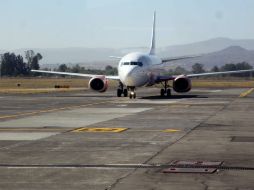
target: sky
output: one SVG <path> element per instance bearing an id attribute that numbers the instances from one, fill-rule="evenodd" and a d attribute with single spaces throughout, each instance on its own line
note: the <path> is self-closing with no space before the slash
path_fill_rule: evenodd
<path id="1" fill-rule="evenodd" d="M 142 47 L 148 47 L 150 43 L 152 22 L 152 16 L 155 9 L 157 13 L 157 46 L 162 47 L 172 45 L 182 44 L 206 40 L 213 38 L 222 37 L 237 39 L 254 39 L 254 0 L 144 0 L 0 0 L 0 49 L 6 50 L 10 50 L 22 48 L 60 48 L 77 47 L 100 48 L 119 48 Z"/>

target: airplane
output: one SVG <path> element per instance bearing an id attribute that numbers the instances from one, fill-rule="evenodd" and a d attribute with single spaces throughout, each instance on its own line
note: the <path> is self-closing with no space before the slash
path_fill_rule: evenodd
<path id="1" fill-rule="evenodd" d="M 171 89 L 167 82 L 173 81 L 173 90 L 178 93 L 185 93 L 190 91 L 192 87 L 191 82 L 191 78 L 196 77 L 208 76 L 215 75 L 228 74 L 250 72 L 254 72 L 254 69 L 246 70 L 229 71 L 221 72 L 216 72 L 193 74 L 184 74 L 176 76 L 170 76 L 161 74 L 164 70 L 165 63 L 178 60 L 186 59 L 190 59 L 198 56 L 189 56 L 173 58 L 166 59 L 162 59 L 156 56 L 155 47 L 156 43 L 155 39 L 156 31 L 155 32 L 156 24 L 156 12 L 154 12 L 153 18 L 153 22 L 151 44 L 149 53 L 144 53 L 136 52 L 130 53 L 122 57 L 110 56 L 120 60 L 118 66 L 118 76 L 113 76 L 99 75 L 76 73 L 65 72 L 61 72 L 38 70 L 31 70 L 32 72 L 53 74 L 62 75 L 76 76 L 90 78 L 88 85 L 90 89 L 99 92 L 105 92 L 108 88 L 108 80 L 115 80 L 119 81 L 119 85 L 117 89 L 117 97 L 121 97 L 122 95 L 125 97 L 129 96 L 130 99 L 136 99 L 136 87 L 150 86 L 161 83 L 164 87 L 160 90 L 160 94 L 163 98 L 164 96 L 171 97 Z"/>

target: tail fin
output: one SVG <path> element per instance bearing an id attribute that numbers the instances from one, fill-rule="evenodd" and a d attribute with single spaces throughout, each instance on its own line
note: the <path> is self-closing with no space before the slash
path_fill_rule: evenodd
<path id="1" fill-rule="evenodd" d="M 152 37 L 151 42 L 150 53 L 151 55 L 155 55 L 155 39 L 156 31 L 155 33 L 156 21 L 156 12 L 154 12 L 153 21 Z"/>

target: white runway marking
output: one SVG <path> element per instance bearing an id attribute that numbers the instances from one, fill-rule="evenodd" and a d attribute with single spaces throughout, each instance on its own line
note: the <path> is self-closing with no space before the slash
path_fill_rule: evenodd
<path id="1" fill-rule="evenodd" d="M 222 90 L 215 90 L 201 89 L 194 89 L 190 91 L 195 92 L 201 92 L 214 93 L 224 91 Z"/>
<path id="2" fill-rule="evenodd" d="M 126 116 L 132 114 L 149 110 L 152 108 L 122 108 L 82 108 L 71 110 L 60 111 L 47 113 L 40 115 L 32 116 L 28 116 L 24 118 L 15 119 L 7 121 L 0 122 L 0 127 L 9 128 L 17 128 L 24 127 L 29 128 L 49 126 L 58 126 L 71 128 L 75 128 L 84 127 L 93 124 L 117 118 Z"/>
<path id="3" fill-rule="evenodd" d="M 120 107 L 126 107 L 128 105 L 124 104 L 121 104 L 116 106 Z"/>
<path id="4" fill-rule="evenodd" d="M 181 100 L 171 100 L 167 99 L 163 100 L 159 99 L 160 100 L 153 100 L 141 99 L 138 99 L 134 100 L 122 100 L 114 103 L 134 104 L 164 104 L 162 105 L 169 104 L 173 104 L 178 102 Z"/>
<path id="5" fill-rule="evenodd" d="M 36 140 L 48 137 L 54 135 L 58 134 L 59 133 L 45 132 L 34 132 L 30 133 L 24 132 L 1 132 L 0 135 L 0 140 Z"/>

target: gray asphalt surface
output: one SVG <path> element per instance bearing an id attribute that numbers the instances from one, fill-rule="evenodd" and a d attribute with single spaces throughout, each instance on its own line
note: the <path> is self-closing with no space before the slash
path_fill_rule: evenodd
<path id="1" fill-rule="evenodd" d="M 224 89 L 220 90 L 206 89 L 197 89 L 185 95 L 175 95 L 171 98 L 161 98 L 157 96 L 159 89 L 138 89 L 138 97 L 135 101 L 127 98 L 116 98 L 114 90 L 103 94 L 98 94 L 90 91 L 67 93 L 58 93 L 27 95 L 0 95 L 0 189 L 89 189 L 115 189 L 119 190 L 140 189 L 200 190 L 227 189 L 247 190 L 254 189 L 254 126 L 254 95 L 251 93 L 240 99 L 239 95 L 250 89 Z M 221 162 L 221 165 L 209 166 L 201 161 Z M 171 172 L 165 174 L 165 169 Z M 122 128 L 123 132 L 116 132 Z M 208 172 L 213 168 L 212 172 Z"/>

